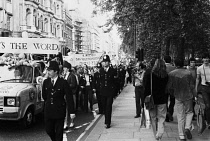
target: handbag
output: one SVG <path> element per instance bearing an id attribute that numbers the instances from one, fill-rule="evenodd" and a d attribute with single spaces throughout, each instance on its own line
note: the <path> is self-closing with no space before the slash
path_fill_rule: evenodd
<path id="1" fill-rule="evenodd" d="M 154 108 L 155 106 L 153 97 L 152 92 L 152 71 L 151 74 L 151 94 L 147 96 L 146 97 L 144 101 L 145 105 L 147 110 L 150 110 Z"/>
<path id="2" fill-rule="evenodd" d="M 200 104 L 198 104 L 199 109 L 197 115 L 197 119 L 198 133 L 200 135 L 203 133 L 206 128 L 206 124 L 204 114 L 204 109 L 201 108 Z"/>
<path id="3" fill-rule="evenodd" d="M 196 106 L 194 106 L 198 108 L 196 109 L 195 110 L 197 115 L 197 119 L 198 133 L 200 135 L 203 133 L 206 128 L 206 125 L 204 113 L 205 105 L 203 100 L 202 95 L 198 95 L 198 100 L 196 102 Z"/>

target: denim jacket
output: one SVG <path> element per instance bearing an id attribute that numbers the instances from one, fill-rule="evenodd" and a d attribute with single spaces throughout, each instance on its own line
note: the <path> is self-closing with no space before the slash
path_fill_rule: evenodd
<path id="1" fill-rule="evenodd" d="M 169 73 L 169 79 L 168 83 L 167 88 L 170 94 L 174 95 L 175 98 L 180 101 L 185 101 L 193 98 L 195 94 L 195 83 L 191 73 L 189 70 L 183 68 L 179 68 L 174 70 Z"/>

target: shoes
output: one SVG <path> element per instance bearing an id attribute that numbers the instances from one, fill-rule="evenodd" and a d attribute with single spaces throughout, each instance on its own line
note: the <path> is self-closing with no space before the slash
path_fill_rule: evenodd
<path id="1" fill-rule="evenodd" d="M 168 119 L 167 115 L 165 121 L 168 122 L 169 122 L 169 117 Z"/>
<path id="2" fill-rule="evenodd" d="M 139 118 L 140 116 L 141 115 L 137 115 L 133 118 Z"/>
<path id="3" fill-rule="evenodd" d="M 185 129 L 185 133 L 187 137 L 187 139 L 192 139 L 192 135 L 189 129 Z"/>
<path id="4" fill-rule="evenodd" d="M 159 141 L 161 140 L 161 137 L 156 136 L 156 140 Z"/>
<path id="5" fill-rule="evenodd" d="M 167 113 L 165 121 L 168 122 L 173 121 L 173 115 L 172 117 L 170 113 Z"/>
<path id="6" fill-rule="evenodd" d="M 169 119 L 169 121 L 173 121 L 173 118 L 170 114 Z"/>
<path id="7" fill-rule="evenodd" d="M 106 127 L 105 128 L 107 129 L 111 127 L 110 124 L 106 124 Z"/>
<path id="8" fill-rule="evenodd" d="M 160 137 L 157 133 L 156 138 L 157 141 L 161 141 L 162 135 L 163 135 L 162 133 Z"/>

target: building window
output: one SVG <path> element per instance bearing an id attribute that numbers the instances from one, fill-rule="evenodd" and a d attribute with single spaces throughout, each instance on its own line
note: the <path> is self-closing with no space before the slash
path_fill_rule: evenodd
<path id="1" fill-rule="evenodd" d="M 38 28 L 37 17 L 37 13 L 35 9 L 33 12 L 33 25 L 37 28 Z"/>
<path id="2" fill-rule="evenodd" d="M 44 20 L 44 31 L 47 32 L 48 32 L 48 19 L 46 17 Z"/>
<path id="3" fill-rule="evenodd" d="M 60 27 L 61 26 L 57 25 L 57 37 L 60 37 Z"/>
<path id="4" fill-rule="evenodd" d="M 53 3 L 52 0 L 50 0 L 50 7 L 51 11 L 53 7 Z"/>
<path id="5" fill-rule="evenodd" d="M 7 15 L 7 29 L 10 30 L 11 18 L 11 16 L 9 15 Z"/>
<path id="6" fill-rule="evenodd" d="M 31 16 L 31 12 L 29 8 L 26 10 L 26 25 L 29 26 L 30 26 Z"/>
<path id="7" fill-rule="evenodd" d="M 56 24 L 54 24 L 54 36 L 56 36 Z"/>
<path id="8" fill-rule="evenodd" d="M 53 33 L 53 23 L 51 18 L 50 21 L 50 33 Z"/>
<path id="9" fill-rule="evenodd" d="M 54 1 L 54 14 L 56 14 L 56 3 Z"/>
<path id="10" fill-rule="evenodd" d="M 57 11 L 56 9 L 57 13 L 55 14 L 60 15 L 59 10 L 59 5 L 57 5 Z"/>

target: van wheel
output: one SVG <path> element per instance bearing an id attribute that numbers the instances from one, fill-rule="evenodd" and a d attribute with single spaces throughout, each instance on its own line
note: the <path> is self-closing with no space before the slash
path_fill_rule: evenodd
<path id="1" fill-rule="evenodd" d="M 20 125 L 21 127 L 25 129 L 26 128 L 28 128 L 32 126 L 34 119 L 34 115 L 32 110 L 31 109 L 30 107 L 29 110 L 28 108 L 23 118 L 22 120 L 21 118 Z"/>

